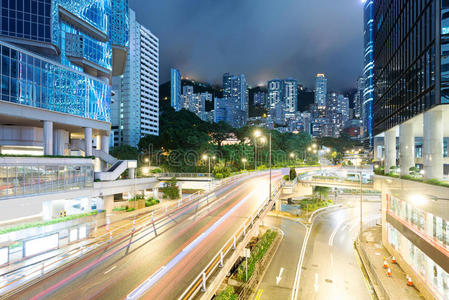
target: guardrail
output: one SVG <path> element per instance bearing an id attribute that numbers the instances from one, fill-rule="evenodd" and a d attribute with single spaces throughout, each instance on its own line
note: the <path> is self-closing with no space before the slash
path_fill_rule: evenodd
<path id="1" fill-rule="evenodd" d="M 205 178 L 212 178 L 211 173 L 158 173 L 160 174 L 155 174 L 155 176 L 160 177 L 166 177 L 170 178 L 175 177 L 179 177 L 196 178 L 200 177 Z"/>
<path id="2" fill-rule="evenodd" d="M 189 206 L 186 211 L 196 208 L 205 203 L 209 205 L 209 200 L 214 196 L 213 191 L 217 188 L 230 184 L 240 179 L 250 173 L 243 173 L 236 176 L 230 177 L 220 182 L 220 184 L 206 194 L 199 191 L 175 202 L 175 203 L 157 209 L 139 218 L 133 220 L 128 223 L 110 230 L 108 220 L 106 220 L 107 232 L 90 240 L 86 243 L 80 243 L 78 248 L 71 248 L 58 254 L 19 268 L 0 274 L 1 277 L 25 269 L 34 267 L 37 269 L 26 272 L 23 276 L 15 276 L 13 281 L 0 286 L 0 294 L 10 293 L 18 288 L 5 290 L 9 286 L 16 282 L 30 278 L 24 285 L 29 282 L 40 278 L 46 274 L 55 270 L 69 265 L 76 259 L 88 253 L 92 252 L 89 257 L 95 253 L 100 252 L 106 249 L 112 249 L 126 242 L 126 245 L 121 248 L 128 247 L 132 244 L 151 233 L 154 234 L 153 238 L 160 234 L 158 231 L 177 218 L 168 217 L 175 213 L 182 214 L 181 210 Z M 90 225 L 96 226 L 96 222 Z M 143 236 L 137 236 L 137 234 L 143 234 Z M 131 230 L 127 230 L 130 226 Z"/>
<path id="3" fill-rule="evenodd" d="M 237 246 L 237 241 L 246 236 L 248 229 L 254 225 L 256 219 L 259 218 L 271 208 L 275 200 L 279 195 L 284 182 L 280 181 L 278 185 L 275 186 L 271 199 L 267 198 L 257 210 L 256 213 L 248 217 L 243 224 L 223 246 L 200 273 L 178 299 L 187 300 L 193 299 L 200 290 L 205 292 L 207 288 L 206 284 L 208 279 L 212 276 L 217 268 L 224 266 L 224 258 L 232 251 L 236 250 Z"/>

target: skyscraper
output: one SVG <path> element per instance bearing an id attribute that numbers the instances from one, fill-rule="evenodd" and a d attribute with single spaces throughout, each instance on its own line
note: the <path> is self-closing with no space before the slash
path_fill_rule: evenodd
<path id="1" fill-rule="evenodd" d="M 317 105 L 318 109 L 322 109 L 326 106 L 327 90 L 327 79 L 324 74 L 318 74 L 316 75 L 315 96 L 315 104 Z"/>
<path id="2" fill-rule="evenodd" d="M 264 105 L 265 107 L 267 100 L 266 93 L 264 92 L 256 92 L 253 97 L 253 101 L 254 105 Z"/>
<path id="3" fill-rule="evenodd" d="M 369 28 L 374 28 L 374 136 L 374 155 L 384 167 L 385 174 L 394 170 L 402 176 L 396 179 L 382 176 L 375 176 L 376 185 L 382 188 L 382 244 L 391 254 L 399 258 L 398 263 L 412 278 L 424 298 L 433 299 L 449 299 L 449 226 L 448 187 L 436 187 L 425 183 L 446 181 L 449 169 L 448 158 L 449 132 L 447 123 L 449 118 L 449 14 L 449 2 L 439 0 L 411 1 L 377 0 L 365 2 L 365 20 L 374 19 L 374 24 L 365 24 Z M 415 176 L 413 171 L 416 167 L 421 169 L 423 183 L 405 179 Z M 370 65 L 366 64 L 367 77 L 370 80 Z M 367 46 L 366 58 L 372 54 Z"/>
<path id="4" fill-rule="evenodd" d="M 364 79 L 363 77 L 359 77 L 356 83 L 357 85 L 357 90 L 354 96 L 354 118 L 357 119 L 362 119 L 363 121 L 362 112 L 363 97 L 364 91 Z"/>
<path id="5" fill-rule="evenodd" d="M 268 82 L 267 87 L 268 88 L 267 101 L 270 108 L 275 108 L 276 104 L 281 101 L 282 87 L 282 81 L 278 79 L 273 79 Z"/>
<path id="6" fill-rule="evenodd" d="M 246 124 L 248 116 L 248 90 L 244 74 L 236 75 L 231 75 L 228 73 L 223 74 L 223 96 L 227 101 L 227 108 L 228 106 L 227 116 L 235 116 L 227 118 L 227 122 L 235 127 L 240 127 Z"/>
<path id="7" fill-rule="evenodd" d="M 366 0 L 364 4 L 364 67 L 363 72 L 364 82 L 363 103 L 362 108 L 363 124 L 365 136 L 365 147 L 371 149 L 373 146 L 373 110 L 374 88 L 374 57 L 373 53 L 374 41 L 374 15 L 373 10 L 374 0 Z"/>
<path id="8" fill-rule="evenodd" d="M 170 80 L 171 87 L 170 85 L 171 91 L 171 107 L 172 107 L 177 111 L 179 111 L 183 106 L 181 98 L 181 74 L 179 70 L 172 68 L 171 69 L 171 82 Z"/>
<path id="9" fill-rule="evenodd" d="M 282 100 L 284 103 L 286 112 L 291 114 L 296 112 L 297 110 L 298 92 L 298 83 L 296 79 L 288 78 L 283 80 L 282 81 Z"/>
<path id="10" fill-rule="evenodd" d="M 113 89 L 116 93 L 115 100 L 112 111 L 112 128 L 114 132 L 114 145 L 126 144 L 135 147 L 138 145 L 140 138 L 146 135 L 158 135 L 159 114 L 158 99 L 159 92 L 158 88 L 159 82 L 159 43 L 158 38 L 136 20 L 135 12 L 129 9 L 129 26 L 130 44 L 125 71 L 123 76 L 113 77 Z"/>

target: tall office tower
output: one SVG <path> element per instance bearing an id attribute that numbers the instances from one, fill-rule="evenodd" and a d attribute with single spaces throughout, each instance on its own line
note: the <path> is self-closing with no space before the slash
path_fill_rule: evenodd
<path id="1" fill-rule="evenodd" d="M 278 79 L 274 79 L 269 81 L 267 85 L 268 90 L 267 97 L 267 101 L 270 109 L 271 108 L 275 108 L 276 104 L 281 101 L 282 93 L 282 81 Z"/>
<path id="2" fill-rule="evenodd" d="M 357 85 L 357 90 L 354 96 L 354 118 L 357 119 L 362 119 L 363 121 L 362 112 L 363 97 L 364 91 L 364 79 L 363 77 L 359 77 L 356 83 Z"/>
<path id="3" fill-rule="evenodd" d="M 363 75 L 365 86 L 364 86 L 362 110 L 365 138 L 364 143 L 366 148 L 371 149 L 373 146 L 373 111 L 374 89 L 374 58 L 373 54 L 374 40 L 374 19 L 373 8 L 374 0 L 367 0 L 364 4 L 364 64 Z"/>
<path id="4" fill-rule="evenodd" d="M 374 157 L 384 164 L 385 174 L 398 166 L 400 175 L 409 175 L 409 169 L 416 166 L 422 169 L 423 179 L 447 180 L 448 171 L 449 109 L 449 2 L 436 0 L 420 1 L 397 1 L 377 0 L 365 2 L 365 20 L 370 19 L 368 11 L 372 10 L 374 34 Z M 377 176 L 375 180 L 382 186 L 382 240 L 385 247 L 391 254 L 401 258 L 398 262 L 412 278 L 414 284 L 426 299 L 449 299 L 449 228 L 448 189 L 405 179 Z M 383 138 L 384 155 L 379 155 Z"/>
<path id="5" fill-rule="evenodd" d="M 227 103 L 227 99 L 225 98 L 215 98 L 214 105 L 214 122 L 217 123 L 222 122 L 226 122 L 226 117 Z"/>
<path id="6" fill-rule="evenodd" d="M 60 216 L 56 211 L 57 205 L 66 205 L 71 200 L 70 207 L 78 203 L 86 212 L 92 208 L 92 190 L 94 178 L 115 180 L 127 166 L 118 161 L 114 171 L 106 168 L 111 156 L 106 155 L 109 151 L 111 124 L 111 92 L 110 79 L 113 74 L 120 75 L 125 67 L 128 48 L 128 2 L 124 0 L 101 1 L 87 0 L 80 1 L 58 0 L 34 1 L 13 1 L 1 0 L 0 45 L 2 56 L 0 102 L 0 153 L 17 155 L 12 162 L 5 156 L 0 163 L 0 181 L 7 189 L 0 189 L 0 217 L 2 221 L 39 215 L 45 219 Z M 51 156 L 68 156 L 72 154 L 83 155 L 87 158 L 60 158 Z M 49 194 L 53 196 L 27 198 L 29 195 Z M 28 154 L 48 156 L 28 158 L 19 156 Z M 91 156 L 96 156 L 101 163 L 94 164 Z M 84 192 L 72 193 L 76 188 Z M 84 196 L 87 202 L 76 198 Z M 97 149 L 93 149 L 94 137 Z"/>
<path id="7" fill-rule="evenodd" d="M 246 124 L 248 116 L 248 90 L 244 74 L 236 75 L 231 75 L 228 73 L 223 74 L 223 96 L 226 100 L 227 98 L 229 110 L 227 115 L 230 116 L 235 115 L 235 117 L 226 118 L 230 124 L 235 127 L 240 127 Z"/>
<path id="8" fill-rule="evenodd" d="M 254 105 L 261 105 L 265 106 L 267 101 L 267 96 L 265 92 L 256 92 L 253 97 L 253 101 Z"/>
<path id="9" fill-rule="evenodd" d="M 171 79 L 170 83 L 171 93 L 171 107 L 172 107 L 177 111 L 181 110 L 183 107 L 183 105 L 181 97 L 181 74 L 179 70 L 172 68 L 171 69 Z"/>
<path id="10" fill-rule="evenodd" d="M 114 132 L 114 145 L 126 144 L 136 147 L 143 136 L 148 135 L 158 135 L 159 113 L 158 93 L 159 75 L 159 45 L 158 38 L 136 20 L 135 12 L 129 8 L 129 30 L 130 42 L 125 71 L 123 76 L 113 77 L 113 89 L 116 94 L 112 107 L 112 128 Z M 116 123 L 118 119 L 120 123 Z"/>
<path id="11" fill-rule="evenodd" d="M 327 79 L 324 74 L 318 74 L 316 75 L 315 96 L 315 103 L 318 107 L 318 109 L 326 107 L 327 89 Z"/>
<path id="12" fill-rule="evenodd" d="M 338 95 L 337 99 L 338 103 L 338 109 L 337 107 L 338 112 L 342 114 L 342 122 L 344 123 L 348 121 L 349 119 L 349 98 L 342 95 Z M 344 125 L 343 123 L 342 125 Z"/>
<path id="13" fill-rule="evenodd" d="M 284 102 L 285 106 L 286 113 L 293 114 L 297 111 L 298 91 L 298 83 L 296 79 L 288 78 L 282 80 L 282 101 Z"/>

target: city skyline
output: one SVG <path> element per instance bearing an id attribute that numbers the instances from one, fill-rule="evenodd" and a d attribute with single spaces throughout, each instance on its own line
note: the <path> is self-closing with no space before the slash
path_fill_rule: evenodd
<path id="1" fill-rule="evenodd" d="M 160 80 L 161 84 L 170 80 L 170 67 L 180 69 L 185 76 L 214 84 L 221 83 L 221 74 L 228 72 L 235 74 L 244 73 L 247 77 L 249 86 L 257 86 L 271 79 L 293 77 L 307 86 L 313 86 L 316 73 L 326 73 L 329 79 L 329 89 L 342 91 L 353 86 L 353 82 L 361 75 L 363 67 L 363 34 L 362 30 L 363 8 L 360 1 L 349 1 L 336 5 L 331 0 L 319 4 L 289 1 L 282 6 L 264 0 L 255 5 L 248 3 L 236 6 L 232 3 L 223 3 L 213 6 L 206 3 L 198 3 L 193 10 L 191 5 L 177 1 L 169 1 L 149 3 L 143 1 L 133 0 L 129 2 L 131 8 L 139 7 L 137 15 L 142 24 L 150 28 L 159 37 L 164 48 L 160 63 L 161 69 Z M 267 11 L 274 12 L 268 21 L 256 16 Z M 218 22 L 228 11 L 227 22 Z M 173 21 L 168 22 L 164 13 L 170 13 Z M 254 44 L 263 47 L 265 51 L 256 51 Z M 233 21 L 239 24 L 235 29 L 228 25 Z M 249 36 L 242 33 L 249 31 L 255 33 Z M 311 20 L 307 15 L 320 16 Z M 208 31 L 212 24 L 215 31 Z M 311 34 L 315 30 L 320 34 Z M 231 9 L 237 10 L 232 15 Z M 190 19 L 193 14 L 196 20 Z"/>

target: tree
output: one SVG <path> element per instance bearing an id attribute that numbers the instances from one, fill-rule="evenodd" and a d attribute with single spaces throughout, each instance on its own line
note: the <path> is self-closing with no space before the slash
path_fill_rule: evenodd
<path id="1" fill-rule="evenodd" d="M 290 180 L 294 180 L 296 178 L 297 174 L 295 168 L 291 167 L 293 168 L 290 168 L 289 175 Z"/>
<path id="2" fill-rule="evenodd" d="M 219 150 L 221 150 L 223 141 L 231 137 L 232 132 L 233 128 L 228 124 L 224 122 L 220 122 L 218 123 L 214 123 L 210 124 L 210 131 L 211 131 L 210 135 L 212 139 L 217 145 Z"/>
<path id="3" fill-rule="evenodd" d="M 317 186 L 315 186 L 314 189 L 314 194 L 319 196 L 320 201 L 322 201 L 328 198 L 328 196 L 330 189 L 329 187 Z"/>
<path id="4" fill-rule="evenodd" d="M 164 198 L 168 198 L 173 200 L 179 198 L 180 194 L 180 191 L 178 186 L 177 185 L 177 181 L 175 177 L 174 177 L 167 181 L 164 187 L 160 188 L 161 192 L 162 190 L 163 196 Z"/>
<path id="5" fill-rule="evenodd" d="M 129 145 L 124 144 L 116 147 L 114 147 L 110 150 L 110 154 L 120 160 L 137 160 L 139 155 L 139 150 L 136 148 Z"/>

